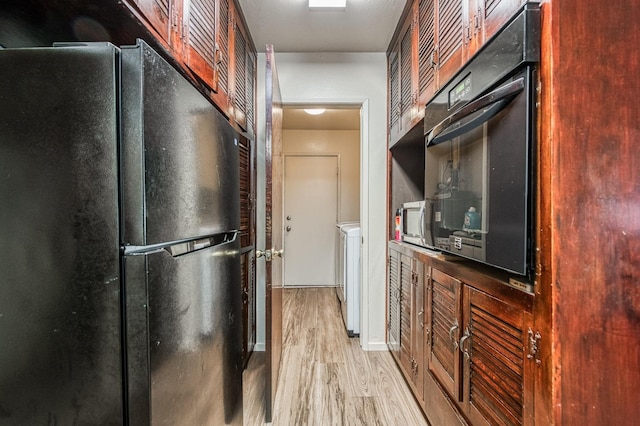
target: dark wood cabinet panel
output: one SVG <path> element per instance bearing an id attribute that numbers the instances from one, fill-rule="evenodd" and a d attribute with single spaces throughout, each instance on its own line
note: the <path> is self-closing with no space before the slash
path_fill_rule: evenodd
<path id="1" fill-rule="evenodd" d="M 392 140 L 397 137 L 400 133 L 401 106 L 400 81 L 400 56 L 398 51 L 395 49 L 388 54 L 388 113 L 389 133 Z"/>
<path id="2" fill-rule="evenodd" d="M 244 21 L 239 10 L 234 8 L 232 22 L 233 31 L 231 44 L 233 53 L 233 58 L 232 65 L 230 69 L 231 75 L 231 83 L 230 98 L 232 109 L 232 119 L 242 130 L 252 135 L 254 134 L 255 110 L 253 103 L 255 100 L 255 91 L 256 71 L 255 67 L 257 56 L 256 51 L 248 35 Z"/>
<path id="3" fill-rule="evenodd" d="M 400 362 L 407 375 L 411 375 L 413 367 L 412 348 L 412 277 L 412 261 L 411 257 L 405 255 L 401 255 L 400 260 L 400 350 Z"/>
<path id="4" fill-rule="evenodd" d="M 216 17 L 216 4 L 215 0 L 190 0 L 184 14 L 185 16 L 186 36 L 185 57 L 186 63 L 193 72 L 207 84 L 213 88 L 214 84 L 215 55 Z"/>
<path id="5" fill-rule="evenodd" d="M 412 305 L 412 343 L 412 361 L 413 365 L 412 374 L 412 379 L 418 401 L 423 405 L 424 387 L 424 380 L 425 362 L 424 354 L 425 346 L 425 316 L 426 312 L 425 305 L 425 284 L 428 280 L 429 272 L 425 270 L 425 265 L 417 259 L 413 259 Z"/>
<path id="6" fill-rule="evenodd" d="M 126 0 L 126 2 L 139 12 L 142 19 L 148 23 L 151 27 L 164 41 L 169 42 L 170 25 L 171 15 L 171 4 L 169 0 Z"/>
<path id="7" fill-rule="evenodd" d="M 241 248 L 242 270 L 243 324 L 243 337 L 244 359 L 245 365 L 255 345 L 256 335 L 256 286 L 255 263 L 255 238 L 256 216 L 255 204 L 256 194 L 256 159 L 255 142 L 240 134 L 239 141 L 240 208 L 240 223 L 239 236 Z"/>
<path id="8" fill-rule="evenodd" d="M 502 291 L 507 285 L 503 282 L 459 266 L 457 262 L 435 260 L 409 245 L 389 242 L 390 259 L 402 259 L 390 262 L 389 289 L 397 283 L 411 281 L 411 291 L 405 291 L 401 298 L 411 297 L 411 304 L 402 302 L 387 312 L 401 310 L 395 318 L 402 318 L 400 327 L 411 327 L 411 332 L 400 334 L 400 355 L 396 359 L 417 400 L 432 424 L 460 424 L 466 421 L 475 425 L 533 425 L 533 409 L 534 381 L 537 363 L 537 341 L 533 331 L 532 296 L 515 290 L 520 295 Z M 476 287 L 484 285 L 490 280 L 497 290 L 492 295 Z"/>
<path id="9" fill-rule="evenodd" d="M 417 49 L 418 71 L 418 107 L 423 107 L 434 94 L 437 86 L 435 67 L 436 64 L 435 59 L 436 37 L 435 30 L 435 0 L 419 0 L 418 7 L 418 44 Z"/>
<path id="10" fill-rule="evenodd" d="M 525 1 L 526 0 L 482 0 L 484 4 L 480 11 L 482 23 L 484 31 L 484 39 L 487 40 L 493 36 L 516 12 Z"/>
<path id="11" fill-rule="evenodd" d="M 235 22 L 234 27 L 234 88 L 232 94 L 232 99 L 234 111 L 234 119 L 242 127 L 246 129 L 246 98 L 247 90 L 246 86 L 247 58 L 247 44 L 245 35 L 240 25 Z"/>
<path id="12" fill-rule="evenodd" d="M 254 349 L 256 340 L 256 287 L 255 264 L 255 251 L 251 249 L 242 252 L 241 257 L 241 273 L 242 295 L 243 323 L 243 364 L 246 366 L 250 356 Z"/>
<path id="13" fill-rule="evenodd" d="M 455 401 L 460 397 L 460 368 L 458 344 L 460 333 L 461 296 L 461 282 L 454 278 L 434 268 L 431 275 L 430 297 L 431 301 L 430 314 L 430 328 L 431 332 L 429 369 Z"/>
<path id="14" fill-rule="evenodd" d="M 531 314 L 500 301 L 487 294 L 469 287 L 465 287 L 463 296 L 464 304 L 464 331 L 460 344 L 464 365 L 463 408 L 474 424 L 488 423 L 494 425 L 527 425 L 533 423 L 533 383 L 535 360 L 527 359 L 532 321 Z"/>
<path id="15" fill-rule="evenodd" d="M 395 359 L 399 364 L 400 320 L 400 253 L 397 251 L 389 250 L 388 258 L 387 279 L 387 345 Z"/>
<path id="16" fill-rule="evenodd" d="M 437 0 L 437 47 L 437 64 L 439 87 L 444 86 L 455 74 L 463 65 L 464 54 L 463 49 L 464 45 L 463 32 L 463 5 L 465 0 Z"/>
<path id="17" fill-rule="evenodd" d="M 239 142 L 239 150 L 240 166 L 239 170 L 240 180 L 240 241 L 241 247 L 255 246 L 255 213 L 255 199 L 256 195 L 255 180 L 255 154 L 254 141 L 244 137 L 240 137 Z"/>
<path id="18" fill-rule="evenodd" d="M 414 114 L 416 100 L 414 87 L 415 85 L 414 70 L 413 14 L 409 13 L 406 17 L 399 37 L 394 47 L 388 54 L 389 92 L 389 135 L 392 140 L 398 139 L 404 132 L 408 130 Z"/>

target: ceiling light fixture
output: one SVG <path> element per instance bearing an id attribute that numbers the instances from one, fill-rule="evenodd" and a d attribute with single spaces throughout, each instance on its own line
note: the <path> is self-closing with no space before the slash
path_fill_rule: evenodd
<path id="1" fill-rule="evenodd" d="M 346 0 L 309 0 L 309 8 L 346 8 Z"/>
<path id="2" fill-rule="evenodd" d="M 308 109 L 304 109 L 304 110 L 307 114 L 314 115 L 319 115 L 325 112 L 325 109 L 323 108 L 310 108 Z"/>

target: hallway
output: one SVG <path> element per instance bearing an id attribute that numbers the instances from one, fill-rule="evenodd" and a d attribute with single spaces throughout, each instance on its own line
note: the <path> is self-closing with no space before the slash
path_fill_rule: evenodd
<path id="1" fill-rule="evenodd" d="M 334 288 L 309 288 L 305 289 L 285 289 L 283 299 L 283 355 L 272 425 L 297 425 L 427 425 L 422 413 L 388 352 L 366 352 L 361 349 L 357 339 L 348 339 L 340 315 Z M 264 384 L 264 352 L 254 352 L 244 375 L 244 425 L 265 425 L 262 399 Z"/>

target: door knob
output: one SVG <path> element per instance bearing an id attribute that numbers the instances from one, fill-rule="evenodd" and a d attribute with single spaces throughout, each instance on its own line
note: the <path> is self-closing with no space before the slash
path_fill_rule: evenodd
<path id="1" fill-rule="evenodd" d="M 287 232 L 291 231 L 291 227 L 289 226 L 287 226 L 286 229 Z"/>
<path id="2" fill-rule="evenodd" d="M 277 250 L 274 248 L 273 247 L 271 251 L 272 255 L 272 256 L 276 256 L 282 258 L 284 257 L 284 249 Z"/>

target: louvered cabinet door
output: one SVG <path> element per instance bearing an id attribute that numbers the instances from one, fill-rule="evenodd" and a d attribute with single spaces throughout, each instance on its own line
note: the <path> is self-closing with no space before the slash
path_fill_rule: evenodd
<path id="1" fill-rule="evenodd" d="M 388 258 L 387 302 L 387 346 L 398 363 L 399 361 L 400 322 L 400 269 L 399 252 L 395 251 L 390 248 Z"/>
<path id="2" fill-rule="evenodd" d="M 466 413 L 473 424 L 510 425 L 533 425 L 533 377 L 535 373 L 535 361 L 527 358 L 528 338 L 528 331 L 532 321 L 531 314 L 511 306 L 471 287 L 464 287 L 464 315 L 466 319 L 460 345 L 463 356 L 464 379 L 463 406 Z"/>
<path id="3" fill-rule="evenodd" d="M 188 0 L 184 15 L 186 39 L 185 48 L 185 55 L 187 66 L 209 87 L 215 90 L 215 57 L 216 7 L 215 0 Z"/>
<path id="4" fill-rule="evenodd" d="M 417 92 L 415 88 L 414 75 L 414 48 L 415 44 L 413 39 L 414 32 L 414 28 L 412 16 L 410 16 L 400 39 L 400 111 L 401 121 L 400 125 L 401 135 L 410 129 L 411 121 L 416 114 Z"/>
<path id="5" fill-rule="evenodd" d="M 401 255 L 400 258 L 400 347 L 400 362 L 407 376 L 411 378 L 413 365 L 412 348 L 412 293 L 413 281 L 412 258 L 406 255 Z"/>
<path id="6" fill-rule="evenodd" d="M 412 327 L 412 359 L 413 363 L 412 380 L 416 393 L 416 397 L 421 404 L 423 403 L 424 387 L 424 346 L 425 310 L 424 298 L 425 278 L 429 274 L 425 269 L 424 263 L 416 259 L 413 259 L 413 272 L 414 276 L 413 285 L 412 306 L 413 318 Z"/>
<path id="7" fill-rule="evenodd" d="M 487 40 L 491 37 L 519 10 L 520 6 L 526 2 L 526 0 L 484 0 L 484 6 L 481 10 L 483 23 L 485 40 Z"/>
<path id="8" fill-rule="evenodd" d="M 236 18 L 233 25 L 234 29 L 233 55 L 234 61 L 233 74 L 234 72 L 233 85 L 231 93 L 234 120 L 244 130 L 246 130 L 247 122 L 247 118 L 246 114 L 247 108 L 247 67 L 248 45 L 246 32 Z"/>
<path id="9" fill-rule="evenodd" d="M 241 246 L 242 248 L 254 245 L 252 227 L 253 223 L 252 216 L 254 212 L 253 205 L 253 172 L 252 168 L 253 146 L 253 141 L 241 136 L 239 139 L 239 158 L 240 162 L 239 167 L 240 189 L 240 226 L 239 233 Z"/>
<path id="10" fill-rule="evenodd" d="M 483 12 L 485 0 L 465 0 L 463 13 L 464 15 L 463 33 L 465 48 L 465 53 L 464 55 L 465 61 L 470 59 L 480 48 L 484 42 L 484 12 Z"/>
<path id="11" fill-rule="evenodd" d="M 463 18 L 464 3 L 468 0 L 437 0 L 436 39 L 437 46 L 436 57 L 439 87 L 444 86 L 459 70 L 463 64 L 464 37 L 463 39 L 464 16 Z"/>
<path id="12" fill-rule="evenodd" d="M 212 88 L 213 92 L 212 97 L 224 114 L 229 115 L 229 84 L 230 62 L 229 58 L 230 44 L 230 16 L 231 12 L 230 7 L 229 0 L 215 0 L 216 7 L 215 22 L 214 78 Z"/>
<path id="13" fill-rule="evenodd" d="M 256 111 L 256 105 L 257 73 L 257 52 L 252 49 L 250 49 L 247 56 L 247 65 L 246 70 L 247 86 L 246 90 L 247 94 L 246 107 L 246 131 L 251 135 L 255 135 Z"/>
<path id="14" fill-rule="evenodd" d="M 396 48 L 389 53 L 387 58 L 388 62 L 388 82 L 389 86 L 388 105 L 388 123 L 389 127 L 388 131 L 391 140 L 395 140 L 399 137 L 400 129 L 401 111 L 400 78 L 400 56 L 398 50 L 398 45 Z"/>
<path id="15" fill-rule="evenodd" d="M 430 318 L 430 328 L 431 332 L 430 347 L 429 369 L 434 376 L 447 391 L 453 399 L 457 401 L 460 395 L 460 353 L 458 347 L 458 343 L 460 335 L 461 297 L 461 282 L 454 278 L 436 269 L 431 269 L 431 280 L 430 297 L 431 301 Z"/>
<path id="16" fill-rule="evenodd" d="M 437 87 L 435 67 L 435 4 L 436 0 L 419 0 L 418 7 L 418 92 L 418 106 L 423 107 L 433 96 Z"/>
<path id="17" fill-rule="evenodd" d="M 162 39 L 169 42 L 169 38 L 171 10 L 170 0 L 126 0 L 125 2 L 138 12 L 141 16 L 150 26 L 154 30 L 155 30 Z"/>

